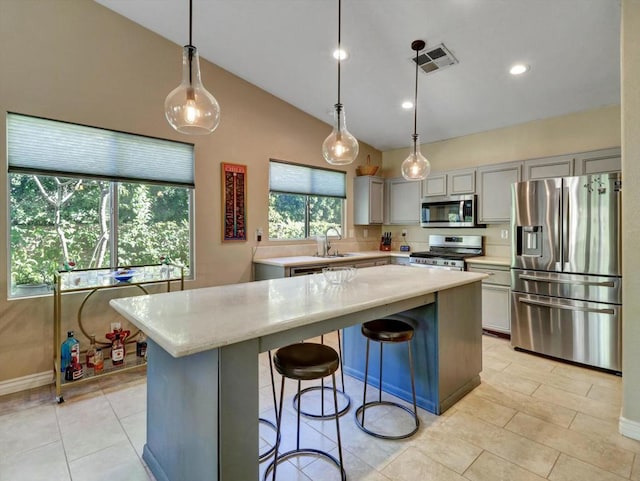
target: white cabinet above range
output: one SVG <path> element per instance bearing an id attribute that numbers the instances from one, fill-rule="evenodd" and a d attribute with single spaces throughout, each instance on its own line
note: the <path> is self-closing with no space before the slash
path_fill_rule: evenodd
<path id="1" fill-rule="evenodd" d="M 475 193 L 475 182 L 476 168 L 470 169 L 462 169 L 443 172 L 438 172 L 430 174 L 422 183 L 423 197 L 471 194 Z"/>
<path id="2" fill-rule="evenodd" d="M 386 206 L 385 224 L 416 225 L 420 222 L 420 217 L 421 182 L 408 180 L 401 177 L 386 180 L 386 191 L 385 198 L 387 199 Z"/>

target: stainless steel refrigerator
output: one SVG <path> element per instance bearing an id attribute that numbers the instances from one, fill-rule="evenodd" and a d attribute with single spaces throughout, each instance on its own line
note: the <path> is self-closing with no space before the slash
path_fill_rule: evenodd
<path id="1" fill-rule="evenodd" d="M 511 342 L 514 347 L 621 373 L 621 345 L 622 323 L 620 212 L 621 204 L 621 173 L 605 174 L 547 179 L 515 183 L 512 187 L 512 198 Z"/>

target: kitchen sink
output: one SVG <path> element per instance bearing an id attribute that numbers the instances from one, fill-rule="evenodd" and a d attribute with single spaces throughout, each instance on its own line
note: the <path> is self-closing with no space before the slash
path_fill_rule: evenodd
<path id="1" fill-rule="evenodd" d="M 335 253 L 337 254 L 321 255 L 316 255 L 316 257 L 325 258 L 336 258 L 353 257 L 361 255 L 357 253 Z"/>

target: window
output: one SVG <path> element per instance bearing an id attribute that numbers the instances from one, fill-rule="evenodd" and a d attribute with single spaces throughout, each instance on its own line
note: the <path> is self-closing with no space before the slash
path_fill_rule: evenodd
<path id="1" fill-rule="evenodd" d="M 344 213 L 344 200 L 346 196 L 346 174 L 342 172 L 270 160 L 269 227 L 269 239 L 304 239 L 324 234 L 328 228 L 333 227 L 343 233 Z"/>
<path id="2" fill-rule="evenodd" d="M 191 265 L 192 230 L 191 225 L 193 174 L 193 149 L 192 145 L 9 113 L 7 120 L 8 129 L 10 220 L 10 298 L 48 293 L 54 272 L 70 261 L 78 268 L 109 267 L 158 263 L 161 256 L 169 256 L 173 261 L 187 266 Z"/>

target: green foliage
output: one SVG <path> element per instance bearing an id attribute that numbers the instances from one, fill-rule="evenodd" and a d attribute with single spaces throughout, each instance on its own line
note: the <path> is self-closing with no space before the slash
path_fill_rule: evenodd
<path id="1" fill-rule="evenodd" d="M 12 284 L 52 282 L 54 272 L 62 267 L 66 260 L 75 260 L 77 268 L 106 267 L 110 265 L 111 254 L 108 249 L 112 221 L 110 217 L 110 183 L 106 181 L 71 179 L 10 173 L 11 251 L 11 270 Z M 189 194 L 187 189 L 134 183 L 119 183 L 118 188 L 118 265 L 156 264 L 161 256 L 169 254 L 173 261 L 187 266 L 189 262 Z M 104 255 L 98 255 L 102 247 Z"/>
<path id="2" fill-rule="evenodd" d="M 270 193 L 269 200 L 269 239 L 303 239 L 325 234 L 326 231 L 330 226 L 342 231 L 343 206 L 344 202 L 339 198 L 293 194 Z M 308 224 L 306 221 L 308 212 Z"/>

